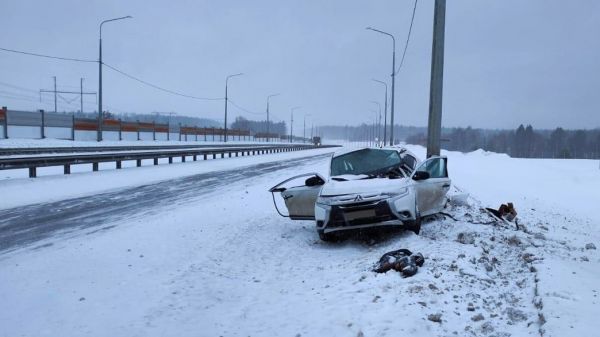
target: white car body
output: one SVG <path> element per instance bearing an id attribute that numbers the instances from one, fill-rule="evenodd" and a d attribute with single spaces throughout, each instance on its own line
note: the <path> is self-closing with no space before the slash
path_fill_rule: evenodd
<path id="1" fill-rule="evenodd" d="M 401 147 L 363 148 L 336 152 L 331 158 L 329 175 L 327 179 L 316 173 L 305 174 L 293 177 L 271 188 L 271 193 L 280 192 L 285 202 L 290 218 L 296 220 L 315 220 L 317 230 L 321 238 L 325 240 L 330 239 L 332 233 L 343 231 L 377 227 L 400 226 L 418 233 L 420 229 L 420 217 L 438 213 L 443 209 L 451 182 L 447 172 L 447 159 L 443 157 L 432 157 L 420 162 L 415 155 Z M 378 162 L 361 161 L 363 156 L 370 158 L 381 158 L 391 162 L 393 166 L 385 166 L 382 162 L 384 172 L 375 174 L 336 174 L 347 171 L 352 172 L 360 164 L 378 167 Z M 310 176 L 303 185 L 286 187 L 300 178 Z"/>

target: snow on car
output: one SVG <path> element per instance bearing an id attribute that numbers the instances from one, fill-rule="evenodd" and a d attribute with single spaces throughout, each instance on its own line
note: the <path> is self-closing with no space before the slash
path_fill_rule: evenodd
<path id="1" fill-rule="evenodd" d="M 448 176 L 447 157 L 435 156 L 421 162 L 416 156 L 405 148 L 391 147 L 387 148 L 363 148 L 336 152 L 331 158 L 329 168 L 329 180 L 317 173 L 311 173 L 294 176 L 272 187 L 269 191 L 273 193 L 279 192 L 284 201 L 288 211 L 288 216 L 280 213 L 274 198 L 275 206 L 280 215 L 296 220 L 315 220 L 318 234 L 322 240 L 327 241 L 334 239 L 335 234 L 343 231 L 385 227 L 399 227 L 419 233 L 421 226 L 421 217 L 438 213 L 443 209 L 451 182 Z M 295 186 L 294 183 L 307 176 L 302 185 Z"/>

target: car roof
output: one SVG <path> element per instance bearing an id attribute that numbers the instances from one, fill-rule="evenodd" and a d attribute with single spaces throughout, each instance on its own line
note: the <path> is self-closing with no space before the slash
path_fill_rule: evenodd
<path id="1" fill-rule="evenodd" d="M 364 146 L 366 147 L 348 148 L 343 148 L 337 151 L 333 154 L 333 158 L 353 152 L 366 149 L 379 150 L 395 150 L 401 153 L 405 153 L 409 154 L 418 160 L 417 156 L 416 156 L 405 148 L 401 146 L 393 146 L 377 147 L 371 146 L 373 147 Z"/>

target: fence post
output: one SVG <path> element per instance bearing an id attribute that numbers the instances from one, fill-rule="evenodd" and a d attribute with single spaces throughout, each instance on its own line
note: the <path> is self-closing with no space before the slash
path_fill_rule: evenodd
<path id="1" fill-rule="evenodd" d="M 195 132 L 195 141 L 198 141 L 198 127 L 196 127 L 194 128 Z"/>
<path id="2" fill-rule="evenodd" d="M 71 138 L 74 142 L 75 138 L 75 115 L 73 112 L 72 119 L 72 127 Z"/>
<path id="3" fill-rule="evenodd" d="M 41 134 L 41 138 L 44 139 L 45 137 L 45 132 L 44 128 L 45 124 L 45 114 L 44 110 L 39 110 L 39 111 L 41 114 L 41 130 L 40 128 Z"/>
<path id="4" fill-rule="evenodd" d="M 179 133 L 178 131 L 179 137 L 179 141 L 181 141 L 181 123 L 178 123 L 179 127 Z"/>
<path id="5" fill-rule="evenodd" d="M 137 140 L 140 141 L 140 125 L 139 120 L 136 120 L 137 124 Z"/>
<path id="6" fill-rule="evenodd" d="M 119 141 L 122 141 L 122 119 L 119 119 Z"/>
<path id="7" fill-rule="evenodd" d="M 156 141 L 156 125 L 154 120 L 153 123 L 153 141 Z"/>
<path id="8" fill-rule="evenodd" d="M 167 141 L 171 140 L 170 139 L 170 122 L 168 122 L 167 125 Z"/>

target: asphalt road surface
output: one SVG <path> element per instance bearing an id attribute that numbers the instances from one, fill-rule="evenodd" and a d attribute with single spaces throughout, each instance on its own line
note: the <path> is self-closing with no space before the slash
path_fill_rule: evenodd
<path id="1" fill-rule="evenodd" d="M 75 233 L 87 229 L 105 230 L 114 227 L 118 220 L 154 214 L 158 213 L 169 207 L 189 203 L 207 194 L 218 192 L 220 187 L 225 187 L 233 182 L 249 179 L 279 170 L 320 161 L 330 154 L 320 155 L 268 163 L 259 164 L 231 170 L 205 173 L 100 194 L 46 203 L 36 204 L 0 210 L 0 254 L 17 249 L 33 245 L 37 242 L 54 236 Z"/>

